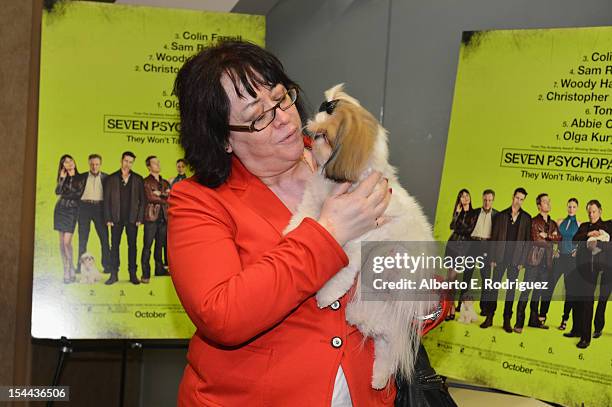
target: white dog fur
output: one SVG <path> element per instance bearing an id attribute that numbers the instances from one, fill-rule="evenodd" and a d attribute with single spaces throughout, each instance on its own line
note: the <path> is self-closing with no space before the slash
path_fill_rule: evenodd
<path id="1" fill-rule="evenodd" d="M 592 242 L 598 242 L 596 241 L 606 242 L 610 242 L 610 235 L 604 230 L 600 229 L 599 232 L 599 236 L 595 237 L 589 237 L 589 239 L 587 239 L 587 247 L 589 247 L 593 256 L 598 255 L 602 250 L 601 248 L 597 247 L 595 243 Z M 590 245 L 588 244 L 591 243 Z"/>
<path id="2" fill-rule="evenodd" d="M 439 302 L 437 296 L 432 294 L 427 300 L 413 301 L 390 300 L 378 301 L 362 301 L 360 288 L 361 241 L 433 241 L 432 229 L 417 201 L 402 188 L 398 181 L 395 168 L 388 163 L 388 145 L 387 132 L 370 113 L 361 106 L 357 100 L 346 94 L 341 83 L 325 92 L 326 101 L 338 100 L 338 106 L 331 115 L 324 111 L 317 114 L 308 124 L 307 129 L 313 134 L 323 129 L 328 132 L 327 124 L 336 113 L 342 121 L 342 113 L 337 113 L 340 105 L 350 110 L 351 119 L 355 121 L 369 121 L 373 123 L 372 142 L 365 149 L 370 151 L 356 151 L 348 147 L 354 134 L 345 134 L 343 140 L 334 140 L 342 144 L 335 155 L 349 154 L 352 161 L 353 157 L 366 156 L 358 171 L 359 175 L 352 189 L 373 170 L 381 172 L 392 189 L 392 198 L 385 214 L 390 221 L 358 238 L 347 243 L 343 247 L 349 258 L 349 265 L 341 270 L 320 289 L 316 296 L 319 307 L 326 307 L 347 293 L 354 284 L 358 286 L 346 309 L 346 318 L 349 323 L 356 326 L 365 336 L 374 339 L 375 359 L 373 368 L 372 387 L 376 389 L 384 388 L 394 374 L 401 374 L 409 381 L 412 375 L 420 338 L 419 322 L 416 317 L 430 314 Z M 314 138 L 313 153 L 320 169 L 307 186 L 302 201 L 285 232 L 286 233 L 298 226 L 305 217 L 318 218 L 324 201 L 337 183 L 329 179 L 323 164 L 330 158 L 333 141 L 325 142 L 323 137 Z M 434 274 L 423 269 L 408 277 L 412 279 L 430 278 Z M 326 134 L 328 140 L 332 140 L 334 135 Z M 362 140 L 355 144 L 368 145 Z"/>
<path id="3" fill-rule="evenodd" d="M 103 279 L 102 275 L 97 268 L 94 257 L 90 253 L 86 252 L 81 256 L 79 261 L 81 265 L 80 269 L 81 271 L 80 283 L 87 284 L 93 284 Z"/>
<path id="4" fill-rule="evenodd" d="M 473 322 L 477 322 L 479 319 L 474 309 L 474 304 L 473 300 L 464 300 L 461 305 L 461 309 L 459 317 L 458 322 L 466 324 L 470 324 Z"/>

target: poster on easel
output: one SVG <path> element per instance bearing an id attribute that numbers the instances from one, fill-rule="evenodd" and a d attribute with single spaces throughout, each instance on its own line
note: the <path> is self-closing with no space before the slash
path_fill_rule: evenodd
<path id="1" fill-rule="evenodd" d="M 483 300 L 482 284 L 487 278 L 493 283 L 501 261 L 511 265 L 515 260 L 506 248 L 500 259 L 489 257 L 489 269 L 472 271 L 477 284 L 455 292 L 455 307 L 462 300 L 453 320 L 446 322 L 426 336 L 424 341 L 433 365 L 439 373 L 480 386 L 495 388 L 569 406 L 612 406 L 612 310 L 605 311 L 610 291 L 610 258 L 594 251 L 590 255 L 602 265 L 594 270 L 590 295 L 591 321 L 579 316 L 582 331 L 574 326 L 576 315 L 586 315 L 567 305 L 568 295 L 579 283 L 572 279 L 577 247 L 570 236 L 583 224 L 612 219 L 612 27 L 464 32 L 460 49 L 451 119 L 434 229 L 437 241 L 446 241 L 452 236 L 451 221 L 455 225 L 471 205 L 479 226 L 472 224 L 471 243 L 481 245 L 493 237 L 520 240 L 521 227 L 516 214 L 519 206 L 531 219 L 531 228 L 538 223 L 545 229 L 534 229 L 536 238 L 550 241 L 541 253 L 524 252 L 524 260 L 500 273 L 498 280 L 517 284 L 493 285 L 495 306 Z M 550 287 L 549 297 L 524 296 L 518 285 L 535 280 L 546 281 Z M 502 217 L 496 233 L 486 217 L 491 209 Z M 605 240 L 605 226 L 593 227 L 600 239 Z M 595 199 L 601 208 L 597 221 L 598 205 L 586 205 Z M 485 256 L 500 256 L 486 248 Z M 466 277 L 459 273 L 456 281 L 461 281 Z M 512 289 L 515 297 L 507 296 Z"/>
<path id="2" fill-rule="evenodd" d="M 194 330 L 177 297 L 171 281 L 166 248 L 166 200 L 173 184 L 188 176 L 178 141 L 179 119 L 173 84 L 177 72 L 188 57 L 222 40 L 246 40 L 265 46 L 265 18 L 261 16 L 66 1 L 57 3 L 53 9 L 44 11 L 42 23 L 33 287 L 31 333 L 35 338 L 103 339 L 107 338 L 174 339 L 190 338 Z"/>

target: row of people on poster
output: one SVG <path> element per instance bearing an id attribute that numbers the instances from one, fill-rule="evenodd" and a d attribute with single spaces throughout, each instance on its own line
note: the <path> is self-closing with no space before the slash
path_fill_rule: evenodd
<path id="1" fill-rule="evenodd" d="M 110 175 L 102 171 L 102 157 L 98 154 L 88 155 L 88 172 L 79 173 L 75 159 L 67 153 L 60 158 L 55 192 L 58 197 L 53 216 L 54 229 L 59 232 L 60 250 L 63 266 L 63 282 L 68 284 L 76 281 L 79 273 L 81 283 L 95 283 L 104 279 L 98 268 L 95 256 L 86 250 L 92 222 L 100 242 L 100 260 L 104 273 L 109 275 L 104 284 L 110 285 L 118 282 L 120 265 L 120 245 L 124 231 L 127 236 L 129 281 L 134 284 L 149 283 L 151 276 L 150 258 L 152 245 L 154 249 L 155 276 L 169 275 L 166 240 L 168 198 L 171 186 L 186 178 L 186 165 L 183 159 L 176 160 L 177 175 L 168 181 L 161 176 L 160 160 L 152 154 L 144 161 L 150 174 L 144 178 L 132 170 L 136 157 L 133 152 L 126 151 L 121 156 L 119 169 Z M 140 278 L 137 274 L 137 235 L 140 224 L 144 226 L 143 245 L 140 260 L 142 271 Z M 72 239 L 78 223 L 78 256 L 76 268 L 74 263 Z"/>
<path id="2" fill-rule="evenodd" d="M 506 290 L 503 318 L 503 329 L 509 333 L 522 333 L 525 323 L 527 302 L 530 302 L 530 316 L 527 323 L 530 328 L 549 329 L 546 321 L 552 295 L 558 283 L 563 275 L 565 290 L 565 302 L 559 330 L 565 330 L 572 314 L 572 329 L 563 336 L 581 338 L 577 344 L 580 349 L 588 347 L 592 338 L 600 338 L 604 327 L 606 304 L 610 296 L 612 272 L 612 248 L 609 242 L 612 231 L 612 221 L 602 221 L 602 206 L 598 200 L 592 199 L 585 205 L 589 220 L 581 223 L 575 218 L 580 206 L 577 198 L 570 198 L 567 202 L 567 216 L 556 221 L 551 218 L 551 196 L 542 192 L 534 199 L 539 213 L 532 217 L 522 208 L 528 192 L 523 188 L 517 188 L 513 193 L 511 207 L 499 212 L 493 208 L 495 192 L 489 189 L 483 191 L 481 208 L 472 208 L 470 192 L 466 189 L 459 191 L 453 210 L 453 215 L 450 227 L 452 231 L 446 250 L 446 255 L 455 256 L 465 255 L 485 256 L 488 260 L 480 271 L 481 279 L 500 283 L 505 274 L 508 281 L 517 281 L 520 269 L 525 266 L 524 282 L 546 282 L 546 289 L 521 291 L 517 305 L 514 326 L 512 320 L 515 296 L 515 289 Z M 498 290 L 485 288 L 483 283 L 480 302 L 481 314 L 485 318 L 479 327 L 488 328 L 492 326 L 497 306 Z M 456 310 L 462 314 L 458 319 L 462 322 L 472 322 L 479 319 L 473 311 L 473 303 L 467 289 L 461 289 Z M 599 297 L 592 331 L 594 300 L 598 279 L 599 283 Z M 463 271 L 463 281 L 471 281 L 474 268 Z M 449 280 L 457 279 L 457 273 L 449 269 Z M 446 319 L 451 320 L 455 318 L 455 306 Z M 468 314 L 474 315 L 466 320 Z"/>

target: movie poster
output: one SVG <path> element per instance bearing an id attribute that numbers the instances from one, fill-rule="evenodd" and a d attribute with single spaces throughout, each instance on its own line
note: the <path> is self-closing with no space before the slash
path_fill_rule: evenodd
<path id="1" fill-rule="evenodd" d="M 494 190 L 493 209 L 501 211 L 511 206 L 515 189 L 524 188 L 527 194 L 521 207 L 532 217 L 539 213 L 535 198 L 541 193 L 548 193 L 551 219 L 559 222 L 568 216 L 568 199 L 577 198 L 576 222 L 588 222 L 586 203 L 596 198 L 602 206 L 602 220 L 612 219 L 612 27 L 590 28 L 464 32 L 461 45 L 451 120 L 435 224 L 436 240 L 447 241 L 451 235 L 450 224 L 456 209 L 458 193 L 463 187 L 469 191 L 473 208 L 483 207 L 483 190 Z M 526 304 L 526 318 L 523 329 L 515 329 L 520 291 L 516 289 L 510 321 L 512 332 L 503 330 L 505 290 L 499 290 L 492 326 L 480 328 L 486 317 L 480 314 L 480 290 L 476 287 L 464 293 L 462 311 L 455 314 L 456 318 L 443 324 L 424 339 L 434 365 L 439 373 L 485 387 L 492 387 L 570 406 L 612 406 L 612 310 L 605 311 L 611 270 L 599 272 L 600 283 L 594 294 L 594 312 L 599 307 L 599 326 L 591 326 L 593 333 L 600 329 L 601 336 L 594 335 L 586 348 L 577 348 L 580 338 L 562 336 L 571 331 L 573 322 L 571 312 L 565 327 L 561 326 L 565 306 L 567 273 L 552 282 L 554 293 L 544 323 L 532 321 L 534 326 L 529 326 L 531 303 Z M 559 244 L 551 244 L 555 271 L 562 252 Z M 525 281 L 525 268 L 521 266 L 516 280 Z M 598 307 L 600 292 L 605 296 Z M 542 314 L 541 302 L 536 319 Z M 475 318 L 464 318 L 470 311 Z M 480 277 L 477 269 L 472 277 Z"/>
<path id="2" fill-rule="evenodd" d="M 172 85 L 179 68 L 189 56 L 223 39 L 249 40 L 264 46 L 265 19 L 261 16 L 124 6 L 82 2 L 63 2 L 43 14 L 41 55 L 32 323 L 32 336 L 39 338 L 57 338 L 64 336 L 70 339 L 110 338 L 189 338 L 195 330 L 182 308 L 172 285 L 164 242 L 166 215 L 162 207 L 173 182 L 180 182 L 185 169 L 179 159 L 183 156 L 178 144 L 179 119 Z"/>

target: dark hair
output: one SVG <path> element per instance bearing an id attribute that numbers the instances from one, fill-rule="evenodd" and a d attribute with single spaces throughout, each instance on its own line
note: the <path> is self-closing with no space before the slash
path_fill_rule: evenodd
<path id="1" fill-rule="evenodd" d="M 471 196 L 469 191 L 468 190 L 464 188 L 459 191 L 456 198 L 455 203 L 453 207 L 453 217 L 456 210 L 457 206 L 460 203 L 461 197 L 463 193 L 467 193 L 470 197 L 469 210 L 472 210 Z"/>
<path id="2" fill-rule="evenodd" d="M 158 158 L 154 155 L 151 155 L 147 157 L 145 161 L 146 166 L 149 167 L 150 165 L 150 160 L 154 158 Z"/>
<path id="3" fill-rule="evenodd" d="M 176 162 L 177 165 L 180 161 L 181 162 L 184 164 L 186 164 L 186 163 L 185 159 L 181 158 L 179 158 Z"/>
<path id="4" fill-rule="evenodd" d="M 578 207 L 579 203 L 577 199 L 578 198 L 573 197 L 571 198 L 567 201 L 568 202 L 566 203 L 575 202 Z"/>
<path id="5" fill-rule="evenodd" d="M 516 196 L 517 193 L 521 193 L 522 194 L 526 197 L 528 195 L 526 190 L 522 187 L 519 187 L 514 190 L 513 196 Z"/>
<path id="6" fill-rule="evenodd" d="M 123 152 L 121 157 L 122 161 L 126 156 L 133 157 L 131 158 L 136 159 L 136 157 L 134 153 L 130 151 L 126 151 L 124 152 Z"/>
<path id="7" fill-rule="evenodd" d="M 98 154 L 94 153 L 95 154 L 91 154 L 88 156 L 88 160 L 96 159 L 100 159 L 98 160 L 102 161 L 102 157 Z"/>
<path id="8" fill-rule="evenodd" d="M 586 208 L 588 211 L 588 207 L 592 205 L 593 205 L 597 206 L 601 211 L 602 207 L 601 204 L 598 200 L 594 199 L 592 200 L 591 200 L 587 203 Z"/>
<path id="9" fill-rule="evenodd" d="M 254 44 L 248 42 L 228 41 L 206 49 L 188 59 L 177 75 L 174 85 L 174 91 L 178 98 L 181 123 L 179 141 L 185 152 L 185 158 L 200 184 L 213 188 L 219 186 L 228 178 L 231 170 L 231 156 L 225 150 L 228 143 L 230 102 L 221 82 L 222 75 L 227 75 L 231 81 L 238 96 L 244 97 L 240 91 L 242 86 L 251 97 L 257 97 L 256 89 L 262 86 L 270 88 L 280 83 L 286 88 L 299 86 L 287 76 L 281 63 L 273 54 Z M 301 118 L 306 118 L 303 105 L 298 98 L 296 105 Z"/>
<path id="10" fill-rule="evenodd" d="M 57 176 L 57 182 L 59 182 L 60 178 L 61 170 L 63 169 L 64 163 L 66 159 L 72 159 L 75 164 L 75 175 L 79 174 L 77 167 L 76 162 L 72 156 L 68 154 L 63 154 L 65 155 L 62 155 L 59 161 Z"/>
<path id="11" fill-rule="evenodd" d="M 493 195 L 493 197 L 495 197 L 495 193 L 494 190 L 490 189 L 485 189 L 482 194 L 483 196 L 489 194 Z"/>
<path id="12" fill-rule="evenodd" d="M 546 193 L 540 193 L 536 198 L 536 205 L 540 205 L 541 204 L 541 200 L 544 196 L 545 197 L 549 195 Z"/>

